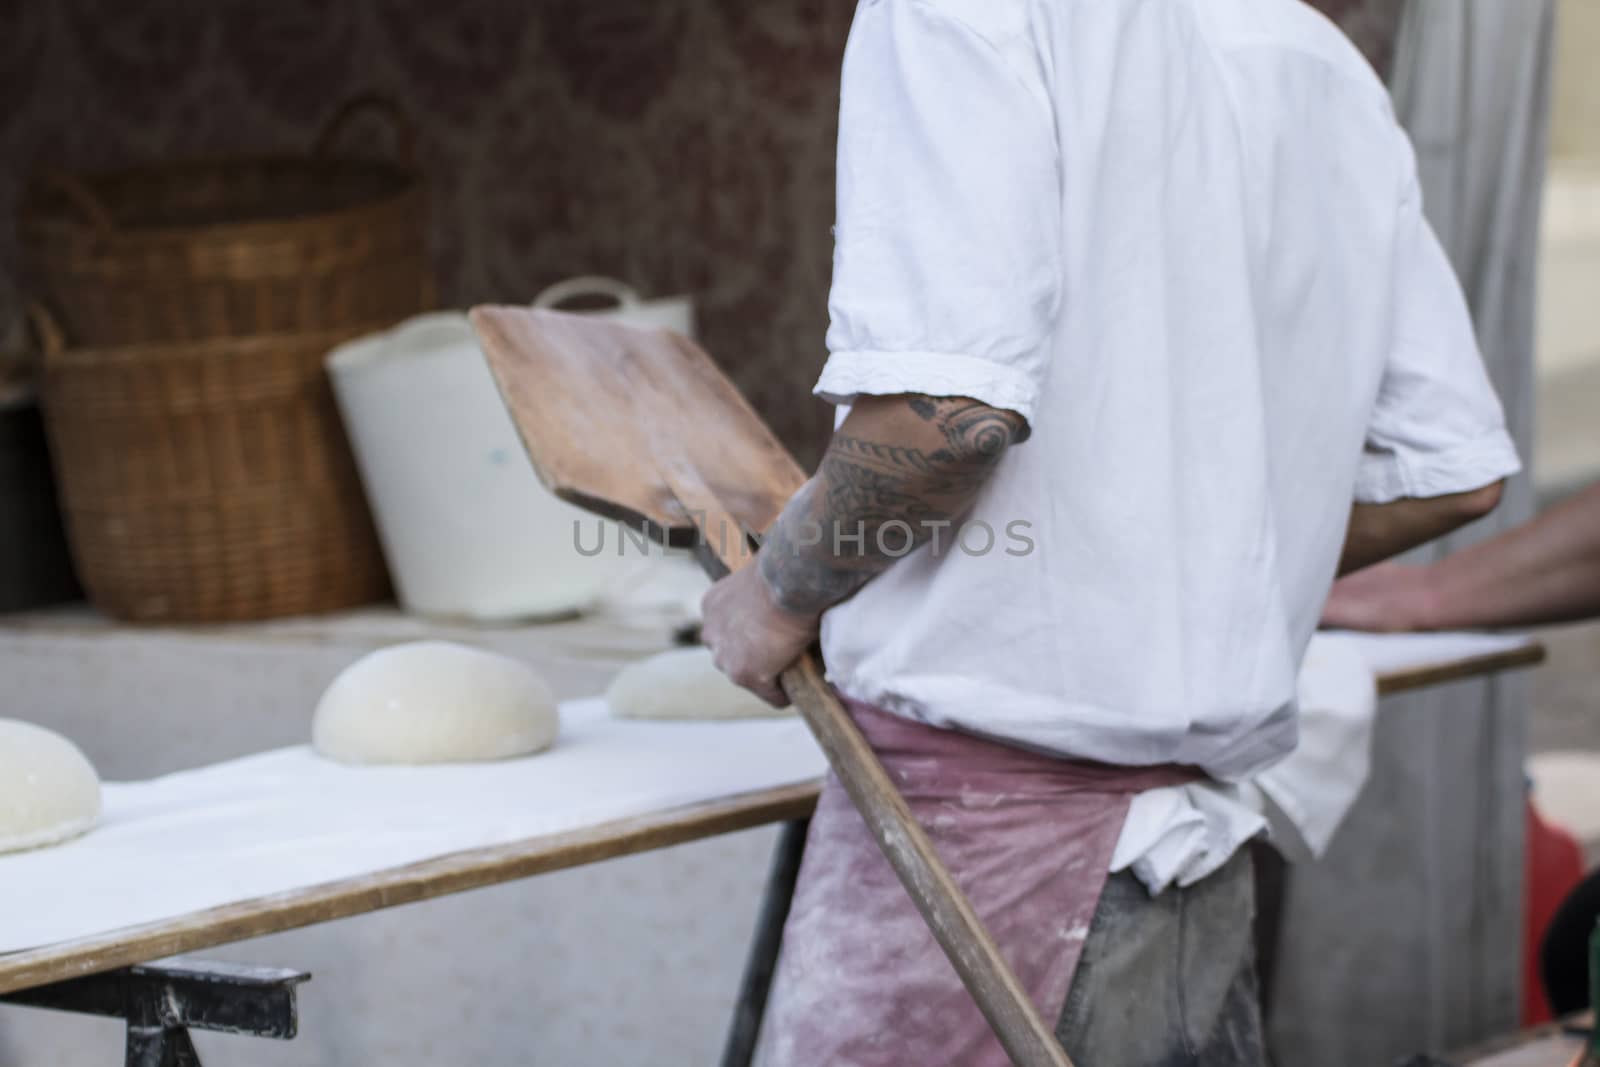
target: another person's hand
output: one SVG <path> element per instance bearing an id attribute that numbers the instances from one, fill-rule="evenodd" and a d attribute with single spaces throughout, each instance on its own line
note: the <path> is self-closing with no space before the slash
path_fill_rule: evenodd
<path id="1" fill-rule="evenodd" d="M 1427 566 L 1384 563 L 1357 571 L 1335 582 L 1323 612 L 1322 621 L 1325 626 L 1377 632 L 1396 632 L 1431 629 L 1432 597 Z"/>
<path id="2" fill-rule="evenodd" d="M 737 684 L 748 689 L 777 708 L 790 703 L 777 681 L 778 675 L 795 661 L 818 636 L 819 618 L 797 614 L 779 606 L 759 568 L 753 562 L 714 584 L 702 599 L 702 641 L 711 649 L 716 666 Z"/>

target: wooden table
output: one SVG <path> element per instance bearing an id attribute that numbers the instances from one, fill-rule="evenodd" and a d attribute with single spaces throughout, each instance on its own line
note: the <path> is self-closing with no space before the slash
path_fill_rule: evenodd
<path id="1" fill-rule="evenodd" d="M 510 844 L 465 851 L 364 876 L 299 889 L 197 912 L 181 917 L 0 956 L 0 994 L 14 993 L 207 948 L 496 884 L 773 823 L 790 823 L 774 862 L 735 1026 L 753 1037 L 788 903 L 804 835 L 797 829 L 813 810 L 821 784 L 813 782 L 750 793 L 614 822 L 571 833 L 544 836 Z M 1545 655 L 1542 645 L 1532 640 L 1518 647 L 1385 674 L 1378 679 L 1379 693 L 1390 694 L 1537 664 Z"/>
<path id="2" fill-rule="evenodd" d="M 1580 1039 L 1567 1035 L 1554 1034 L 1537 1039 L 1521 1046 L 1484 1057 L 1463 1061 L 1464 1067 L 1570 1067 L 1581 1049 Z"/>
<path id="3" fill-rule="evenodd" d="M 1570 1032 L 1564 1024 L 1556 1023 L 1534 1029 L 1507 1041 L 1490 1043 L 1454 1057 L 1450 1062 L 1459 1063 L 1466 1067 L 1569 1067 L 1582 1049 L 1582 1038 Z M 1584 1019 L 1583 1026 L 1592 1025 L 1592 1020 Z"/>
<path id="4" fill-rule="evenodd" d="M 807 817 L 814 806 L 820 785 L 809 783 L 752 793 L 607 824 L 573 833 L 540 837 L 508 845 L 465 851 L 367 876 L 310 887 L 220 907 L 174 919 L 0 956 L 0 993 L 7 992 L 382 909 L 759 826 Z M 1519 648 L 1380 676 L 1379 692 L 1390 694 L 1536 664 L 1544 658 L 1544 647 L 1532 641 Z"/>

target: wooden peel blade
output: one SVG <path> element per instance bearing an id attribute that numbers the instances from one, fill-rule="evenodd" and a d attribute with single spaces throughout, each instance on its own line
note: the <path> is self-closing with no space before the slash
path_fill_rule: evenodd
<path id="1" fill-rule="evenodd" d="M 806 476 L 710 357 L 685 337 L 584 316 L 514 307 L 483 306 L 471 310 L 471 322 L 540 480 L 559 497 L 642 530 L 662 544 L 698 544 L 703 565 L 714 578 L 753 559 L 742 531 L 766 531 Z M 827 685 L 816 656 L 809 652 L 781 675 L 782 687 L 800 711 L 880 847 L 1014 1063 L 1022 1067 L 1073 1067 L 860 731 Z"/>

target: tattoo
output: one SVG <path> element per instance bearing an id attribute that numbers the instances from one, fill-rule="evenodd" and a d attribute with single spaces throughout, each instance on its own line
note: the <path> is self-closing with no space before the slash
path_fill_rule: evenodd
<path id="1" fill-rule="evenodd" d="M 944 435 L 950 452 L 992 466 L 1025 428 L 1025 421 L 1017 414 L 964 398 L 918 398 L 912 408 L 926 421 L 934 422 Z"/>
<path id="2" fill-rule="evenodd" d="M 850 595 L 896 560 L 929 541 L 939 529 L 966 511 L 1006 450 L 1027 428 L 1021 416 L 970 399 L 912 396 L 907 403 L 913 414 L 936 429 L 944 445 L 930 451 L 895 443 L 836 433 L 817 475 L 796 495 L 769 533 L 758 558 L 763 575 L 783 607 L 801 614 L 816 614 Z"/>

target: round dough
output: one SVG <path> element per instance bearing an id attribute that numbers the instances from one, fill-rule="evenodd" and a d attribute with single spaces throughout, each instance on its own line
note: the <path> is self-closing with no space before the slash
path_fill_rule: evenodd
<path id="1" fill-rule="evenodd" d="M 347 667 L 330 685 L 317 706 L 313 724 L 313 745 L 320 754 L 341 762 L 359 764 L 416 764 L 494 760 L 531 754 L 549 747 L 558 733 L 559 715 L 551 688 L 528 666 L 508 657 L 449 642 L 429 641 L 398 645 L 373 652 Z"/>
<path id="2" fill-rule="evenodd" d="M 0 854 L 54 844 L 82 834 L 95 825 L 101 810 L 101 792 L 98 774 L 83 753 L 69 740 L 47 729 L 20 720 L 0 719 Z"/>
<path id="3" fill-rule="evenodd" d="M 750 692 L 734 684 L 714 666 L 711 651 L 703 646 L 665 652 L 625 666 L 617 675 L 606 692 L 606 700 L 613 714 L 621 718 L 663 720 L 719 720 L 780 717 L 793 714 L 792 708 L 775 709 Z"/>

